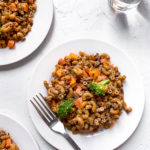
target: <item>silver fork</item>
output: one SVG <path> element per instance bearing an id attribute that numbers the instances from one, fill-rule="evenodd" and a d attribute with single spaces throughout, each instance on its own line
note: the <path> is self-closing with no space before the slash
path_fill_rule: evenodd
<path id="1" fill-rule="evenodd" d="M 42 94 L 40 93 L 38 94 L 41 96 L 36 95 L 36 97 L 33 97 L 33 100 L 30 100 L 30 101 L 38 113 L 44 121 L 52 131 L 61 135 L 71 144 L 74 149 L 75 150 L 81 150 L 81 149 L 74 141 L 66 132 L 63 124 L 56 116 L 51 110 L 48 106 L 44 101 L 44 98 Z"/>

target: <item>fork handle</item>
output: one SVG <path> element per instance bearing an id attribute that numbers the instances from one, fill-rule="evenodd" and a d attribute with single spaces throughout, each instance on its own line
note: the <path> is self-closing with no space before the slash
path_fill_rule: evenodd
<path id="1" fill-rule="evenodd" d="M 69 135 L 65 133 L 64 136 L 69 143 L 71 144 L 74 149 L 75 150 L 81 150 L 81 149 L 74 141 Z"/>

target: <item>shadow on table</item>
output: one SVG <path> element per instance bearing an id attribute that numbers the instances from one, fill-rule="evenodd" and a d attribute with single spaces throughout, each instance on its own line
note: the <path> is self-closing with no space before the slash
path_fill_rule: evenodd
<path id="1" fill-rule="evenodd" d="M 116 34 L 122 34 L 122 32 L 127 34 L 129 30 L 129 26 L 128 19 L 126 13 L 117 11 L 111 8 L 111 15 L 113 19 L 111 22 L 112 25 L 116 32 Z"/>
<path id="2" fill-rule="evenodd" d="M 53 32 L 55 25 L 54 26 L 55 22 L 55 17 L 53 16 L 52 24 L 48 33 L 46 37 L 40 46 L 31 54 L 22 60 L 19 61 L 12 64 L 1 66 L 0 67 L 0 71 L 4 70 L 8 70 L 16 68 L 26 64 L 34 59 L 34 58 L 40 54 L 42 50 L 46 47 L 47 43 L 50 42 L 53 34 Z"/>
<path id="3" fill-rule="evenodd" d="M 137 10 L 138 10 L 138 11 L 146 20 L 150 22 L 150 4 L 149 4 L 144 1 L 142 1 L 139 6 Z"/>
<path id="4" fill-rule="evenodd" d="M 127 31 L 129 28 L 129 26 L 126 14 L 124 13 L 117 13 L 115 17 L 115 21 L 114 19 L 117 29 L 118 27 L 118 30 L 123 30 Z"/>
<path id="5" fill-rule="evenodd" d="M 132 20 L 132 17 L 140 17 L 136 14 L 140 14 L 146 21 L 150 22 L 150 3 L 147 2 L 149 1 L 145 1 L 143 0 L 137 8 L 138 9 L 134 9 L 130 11 L 123 12 L 119 12 L 112 10 L 113 12 L 114 18 L 113 22 L 114 21 L 113 25 L 118 34 L 122 34 L 122 31 L 125 35 L 127 34 L 128 36 L 130 28 L 130 23 L 132 22 L 131 18 Z"/>

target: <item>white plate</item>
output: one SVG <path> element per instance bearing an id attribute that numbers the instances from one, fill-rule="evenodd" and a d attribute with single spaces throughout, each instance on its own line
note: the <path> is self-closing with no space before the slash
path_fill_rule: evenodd
<path id="1" fill-rule="evenodd" d="M 7 132 L 5 133 L 10 133 L 10 135 L 15 143 L 17 144 L 20 149 L 21 150 L 39 150 L 39 148 L 34 139 L 27 129 L 20 123 L 16 120 L 11 117 L 7 114 L 7 115 L 3 113 L 0 113 L 0 129 L 2 129 Z"/>
<path id="2" fill-rule="evenodd" d="M 144 107 L 144 92 L 142 82 L 137 69 L 134 64 L 125 53 L 105 43 L 95 40 L 85 39 L 79 40 L 69 42 L 59 46 L 52 51 L 47 54 L 40 62 L 36 68 L 34 72 L 29 90 L 29 99 L 39 92 L 41 92 L 46 96 L 46 90 L 43 85 L 44 79 L 49 81 L 51 72 L 56 68 L 54 67 L 60 57 L 63 57 L 71 52 L 76 53 L 81 50 L 88 53 L 95 53 L 97 52 L 102 53 L 104 52 L 110 54 L 112 63 L 118 66 L 121 73 L 127 76 L 126 82 L 124 86 L 125 98 L 127 104 L 133 108 L 133 112 L 131 112 L 128 116 L 124 111 L 120 118 L 114 126 L 113 128 L 104 131 L 89 135 L 73 135 L 70 131 L 69 133 L 72 137 L 78 144 L 82 150 L 97 150 L 101 149 L 106 150 L 114 149 L 120 145 L 128 139 L 137 127 L 139 122 L 141 118 Z M 36 127 L 39 132 L 48 142 L 52 144 L 59 149 L 64 150 L 68 150 L 72 149 L 69 145 L 64 138 L 57 134 L 52 132 L 45 124 L 41 119 L 32 106 L 29 101 L 29 111 L 32 119 Z"/>
<path id="3" fill-rule="evenodd" d="M 37 6 L 37 10 L 34 16 L 33 20 L 34 22 L 31 30 L 26 37 L 26 40 L 22 42 L 17 42 L 15 48 L 12 50 L 8 49 L 10 48 L 0 49 L 0 66 L 5 65 L 11 64 L 23 59 L 32 53 L 38 48 L 45 38 L 50 28 L 52 22 L 53 14 L 53 5 L 52 0 L 44 0 L 44 3 L 43 0 L 37 0 L 36 2 Z"/>

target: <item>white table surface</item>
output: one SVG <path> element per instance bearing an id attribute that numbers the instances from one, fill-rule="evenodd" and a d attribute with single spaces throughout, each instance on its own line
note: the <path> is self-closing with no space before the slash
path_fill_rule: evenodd
<path id="1" fill-rule="evenodd" d="M 27 105 L 27 92 L 30 81 L 31 75 L 35 66 L 42 56 L 53 48 L 61 43 L 71 40 L 81 38 L 92 38 L 101 40 L 113 45 L 123 50 L 130 55 L 137 65 L 139 69 L 143 79 L 144 83 L 146 103 L 145 104 L 145 108 L 142 119 L 138 127 L 132 136 L 121 146 L 116 150 L 150 150 L 150 108 L 149 110 L 150 104 L 150 37 L 150 0 L 144 0 L 139 7 L 138 10 L 131 11 L 126 14 L 118 14 L 113 12 L 108 5 L 108 0 L 54 0 L 54 15 L 53 24 L 46 39 L 36 52 L 24 60 L 10 66 L 0 67 L 0 110 L 8 111 L 11 113 L 27 127 L 34 137 L 40 146 L 40 150 L 48 150 L 52 149 L 48 143 L 41 137 L 34 127 L 29 115 Z M 47 51 L 44 47 L 48 47 Z"/>

